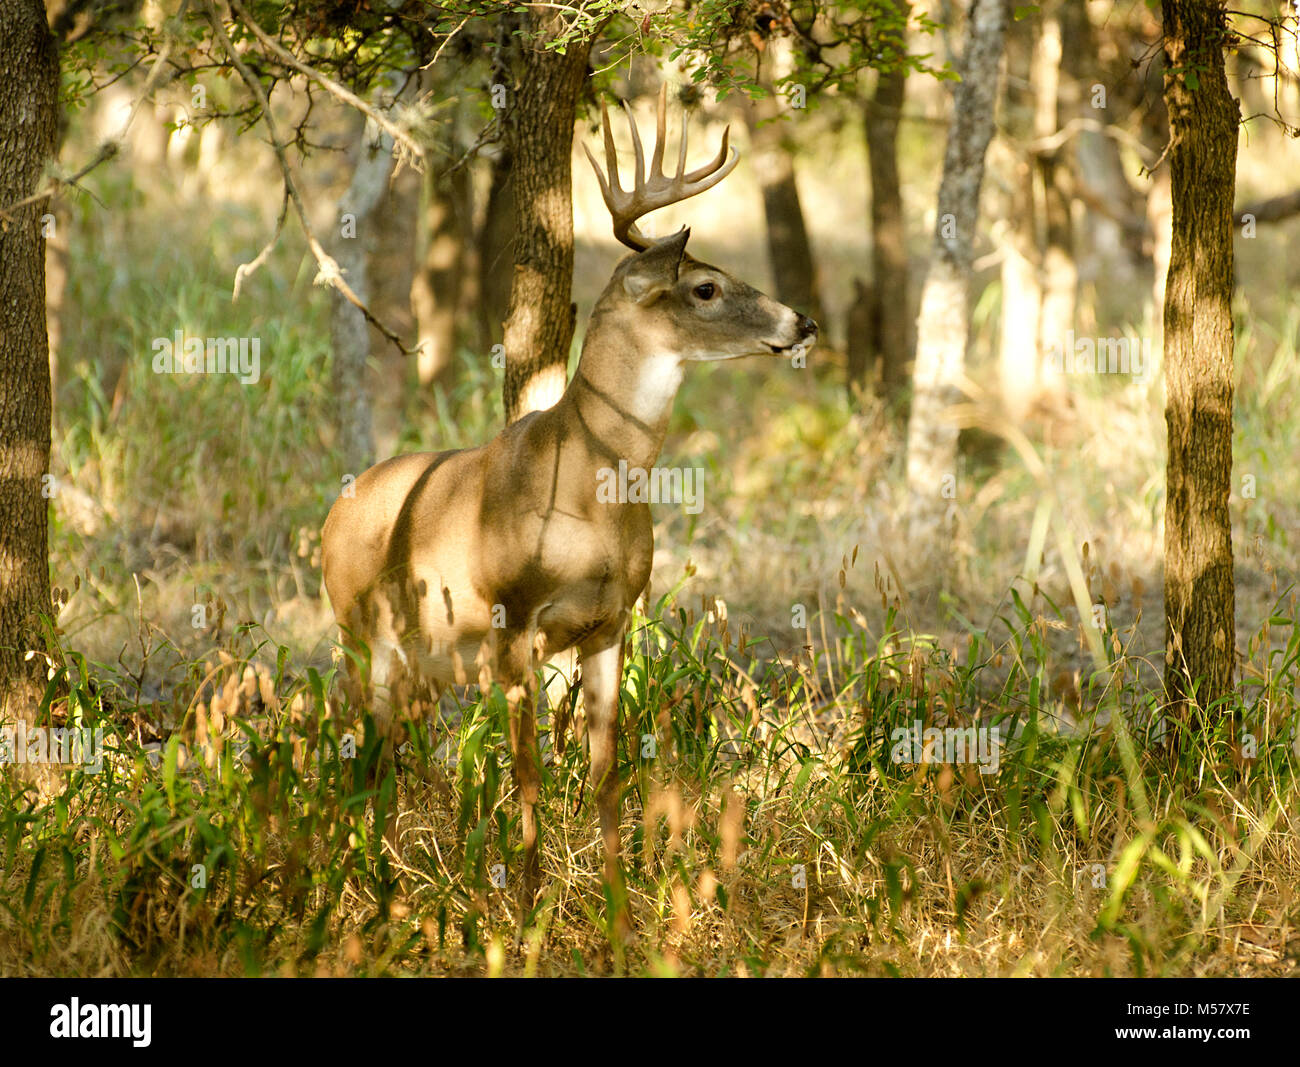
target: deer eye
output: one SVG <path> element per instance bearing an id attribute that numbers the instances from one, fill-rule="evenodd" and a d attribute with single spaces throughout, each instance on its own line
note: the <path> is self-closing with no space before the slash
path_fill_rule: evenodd
<path id="1" fill-rule="evenodd" d="M 695 296 L 700 299 L 706 301 L 710 300 L 716 295 L 717 289 L 716 285 L 711 282 L 705 282 L 695 287 L 693 291 Z"/>

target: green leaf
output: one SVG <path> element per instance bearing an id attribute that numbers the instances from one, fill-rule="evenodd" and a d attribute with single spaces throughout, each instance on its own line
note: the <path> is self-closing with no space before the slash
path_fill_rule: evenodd
<path id="1" fill-rule="evenodd" d="M 1185 74 L 1185 84 L 1188 89 L 1194 91 L 1199 90 L 1199 78 L 1194 70 L 1188 70 Z"/>
<path id="2" fill-rule="evenodd" d="M 1015 8 L 1014 13 L 1014 20 L 1019 21 L 1032 16 L 1038 14 L 1040 10 L 1040 5 L 1036 4 L 1030 4 L 1028 5 L 1020 5 Z"/>

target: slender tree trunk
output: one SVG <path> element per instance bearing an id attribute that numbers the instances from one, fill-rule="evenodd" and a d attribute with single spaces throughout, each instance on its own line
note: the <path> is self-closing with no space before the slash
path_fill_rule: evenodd
<path id="1" fill-rule="evenodd" d="M 485 352 L 503 339 L 504 325 L 509 308 L 516 223 L 510 153 L 503 147 L 490 162 L 490 183 L 483 217 L 477 239 L 479 300 L 477 306 L 480 349 Z"/>
<path id="2" fill-rule="evenodd" d="M 443 375 L 451 366 L 458 337 L 457 323 L 464 277 L 464 252 L 469 238 L 465 208 L 468 198 L 467 169 L 462 167 L 452 175 L 440 174 L 437 167 L 431 165 L 426 169 L 421 207 L 423 219 L 423 255 L 411 287 L 411 302 L 417 321 L 419 351 L 417 369 L 420 385 L 429 385 Z"/>
<path id="3" fill-rule="evenodd" d="M 769 96 L 746 104 L 742 109 L 750 134 L 754 165 L 763 196 L 769 259 L 776 297 L 783 303 L 817 319 L 822 317 L 815 275 L 815 265 L 796 182 L 792 151 L 786 140 L 788 126 L 784 117 L 787 112 L 781 97 Z"/>
<path id="4" fill-rule="evenodd" d="M 902 196 L 898 167 L 897 138 L 904 100 L 908 69 L 900 60 L 906 49 L 906 25 L 911 6 L 904 0 L 897 0 L 894 6 L 901 26 L 897 37 L 891 36 L 896 67 L 880 71 L 872 99 L 866 108 L 865 129 L 871 186 L 872 265 L 871 308 L 867 317 L 876 332 L 872 342 L 881 364 L 880 393 L 887 401 L 895 402 L 903 395 L 911 375 L 915 342 Z"/>
<path id="5" fill-rule="evenodd" d="M 51 612 L 47 528 L 49 500 L 44 492 L 51 445 L 51 386 L 45 316 L 45 250 L 40 217 L 50 209 L 46 200 L 15 208 L 9 206 L 36 192 L 46 164 L 57 147 L 59 68 L 57 48 L 47 26 L 44 8 L 37 0 L 0 0 L 0 201 L 11 219 L 0 223 L 0 723 L 11 725 L 19 718 L 32 723 L 45 690 L 46 664 L 40 657 L 26 658 L 26 650 L 43 648 L 37 615 Z"/>
<path id="6" fill-rule="evenodd" d="M 1234 335 L 1231 302 L 1233 263 L 1233 209 L 1239 109 L 1230 92 L 1225 73 L 1226 19 L 1223 3 L 1212 0 L 1163 0 L 1165 71 L 1164 91 L 1173 140 L 1169 161 L 1173 215 L 1171 252 L 1164 308 L 1168 448 L 1165 535 L 1166 686 L 1176 714 L 1185 715 L 1193 705 L 1203 709 L 1232 691 L 1235 665 L 1235 601 L 1229 501 L 1232 473 Z"/>
<path id="7" fill-rule="evenodd" d="M 332 291 L 331 337 L 333 350 L 332 385 L 337 411 L 338 436 L 334 454 L 343 471 L 356 475 L 374 463 L 372 412 L 366 370 L 370 349 L 369 326 L 362 312 L 336 292 Z M 368 122 L 360 138 L 359 152 L 350 185 L 339 206 L 341 233 L 335 257 L 350 286 L 362 301 L 368 301 L 370 289 L 367 269 L 368 245 L 372 237 L 372 215 L 386 191 L 393 164 L 391 140 L 386 134 L 375 140 Z"/>
<path id="8" fill-rule="evenodd" d="M 512 159 L 516 229 L 515 257 L 509 309 L 504 331 L 505 361 L 504 400 L 507 423 L 529 412 L 550 407 L 560 398 L 567 382 L 567 364 L 577 308 L 570 302 L 574 259 L 571 164 L 576 104 L 587 74 L 588 41 L 570 41 L 563 54 L 546 46 L 561 28 L 560 18 L 548 9 L 530 7 L 524 21 L 518 76 L 505 117 L 506 138 Z"/>
<path id="9" fill-rule="evenodd" d="M 945 153 L 932 255 L 923 288 L 918 327 L 912 408 L 908 431 L 908 485 L 912 500 L 912 533 L 923 542 L 933 538 L 948 502 L 943 493 L 950 477 L 955 479 L 957 427 L 945 419 L 946 412 L 959 397 L 959 380 L 964 371 L 965 353 L 969 332 L 969 283 L 985 155 L 993 130 L 998 68 L 1009 18 L 1010 0 L 970 0 L 967 41 L 961 64 L 962 79 L 955 88 L 953 117 Z"/>
<path id="10" fill-rule="evenodd" d="M 1005 83 L 1002 96 L 1000 128 L 1006 132 L 991 143 L 987 163 L 990 172 L 995 238 L 1000 250 L 1001 302 L 999 352 L 999 378 L 1003 405 L 1010 418 L 1017 421 L 1025 416 L 1035 396 L 1040 361 L 1038 347 L 1042 309 L 1042 259 L 1039 235 L 1039 207 L 1032 157 L 1027 145 L 1034 131 L 1033 60 L 1036 19 L 1020 19 L 1008 26 L 1005 45 Z"/>
<path id="11" fill-rule="evenodd" d="M 999 216 L 995 231 L 1002 258 L 1000 267 L 1001 299 L 999 354 L 999 376 L 1003 405 L 1011 418 L 1020 419 L 1027 413 L 1036 393 L 1039 367 L 1042 363 L 1039 341 L 1043 310 L 1042 265 L 1035 222 L 1035 188 L 1032 167 L 1022 154 L 999 142 L 990 154 L 995 162 L 995 210 Z"/>
<path id="12" fill-rule="evenodd" d="M 863 282 L 861 278 L 854 278 L 854 298 L 848 313 L 846 336 L 847 376 L 846 384 L 850 404 L 857 404 L 859 391 L 871 386 L 879 388 L 879 376 L 875 373 L 880 354 L 879 337 L 878 306 L 874 298 L 872 287 Z"/>
<path id="13" fill-rule="evenodd" d="M 1041 357 L 1052 345 L 1063 345 L 1074 326 L 1078 280 L 1071 209 L 1073 196 L 1067 146 L 1040 150 L 1037 156 L 1037 175 L 1043 199 L 1042 297 L 1034 374 L 1037 394 L 1058 390 L 1062 384 L 1051 363 Z M 1069 102 L 1077 98 L 1077 86 L 1072 82 L 1062 89 L 1062 25 L 1058 3 L 1044 5 L 1033 55 L 1032 77 L 1036 99 L 1034 129 L 1036 140 L 1053 137 L 1061 127 L 1061 111 L 1072 112 Z M 1063 109 L 1061 100 L 1071 98 Z"/>

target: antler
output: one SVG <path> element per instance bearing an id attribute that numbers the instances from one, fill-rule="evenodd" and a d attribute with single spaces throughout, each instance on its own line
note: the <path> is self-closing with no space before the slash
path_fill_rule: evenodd
<path id="1" fill-rule="evenodd" d="M 658 97 L 656 141 L 648 177 L 645 172 L 643 147 L 629 105 L 623 102 L 631 132 L 636 162 L 634 185 L 631 191 L 622 190 L 619 178 L 616 152 L 608 112 L 602 100 L 601 108 L 608 179 L 585 144 L 584 149 L 596 173 L 603 197 L 613 219 L 615 236 L 620 242 L 637 251 L 644 251 L 652 242 L 638 231 L 635 221 L 652 211 L 684 200 L 707 190 L 727 176 L 738 162 L 738 152 L 732 147 L 728 158 L 729 127 L 725 128 L 718 155 L 706 165 L 687 173 L 685 169 L 687 146 L 687 126 L 683 117 L 677 172 L 671 179 L 662 172 L 665 142 L 667 88 L 665 84 Z"/>

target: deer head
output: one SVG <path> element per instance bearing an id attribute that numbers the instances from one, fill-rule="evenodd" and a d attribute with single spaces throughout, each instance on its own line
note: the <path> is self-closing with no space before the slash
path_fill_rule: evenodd
<path id="1" fill-rule="evenodd" d="M 621 188 L 616 151 L 607 109 L 601 104 L 607 174 L 585 146 L 611 217 L 616 238 L 637 253 L 621 261 L 594 314 L 594 319 L 616 311 L 626 329 L 656 351 L 672 350 L 683 361 L 713 361 L 760 354 L 788 355 L 798 346 L 811 347 L 819 330 L 813 320 L 783 305 L 730 274 L 687 254 L 688 227 L 658 241 L 645 237 L 635 223 L 650 212 L 697 195 L 717 185 L 734 169 L 739 157 L 734 147 L 729 147 L 729 129 L 724 132 L 719 152 L 708 164 L 686 172 L 687 134 L 684 121 L 675 176 L 665 176 L 662 167 L 665 147 L 667 86 L 658 98 L 656 141 L 647 174 L 641 139 L 630 110 L 625 103 L 635 156 L 635 171 L 631 190 Z"/>

